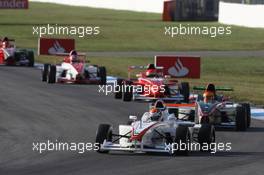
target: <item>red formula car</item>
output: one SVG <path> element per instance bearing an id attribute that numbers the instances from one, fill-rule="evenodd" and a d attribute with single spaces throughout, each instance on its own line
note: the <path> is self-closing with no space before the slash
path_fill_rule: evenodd
<path id="1" fill-rule="evenodd" d="M 15 40 L 11 39 L 9 39 L 6 37 L 5 37 L 1 40 L 0 41 L 0 64 L 10 66 L 26 66 L 33 67 L 34 65 L 34 53 L 32 50 L 22 49 L 17 49 L 15 45 Z"/>
<path id="2" fill-rule="evenodd" d="M 115 99 L 123 99 L 123 101 L 154 101 L 158 99 L 163 99 L 164 101 L 168 101 L 183 102 L 188 103 L 189 99 L 190 92 L 189 87 L 189 83 L 185 82 L 180 83 L 179 84 L 177 80 L 173 79 L 166 75 L 163 75 L 163 67 L 157 67 L 153 64 L 149 64 L 148 66 L 130 66 L 128 70 L 128 79 L 118 79 L 115 87 Z M 137 78 L 131 78 L 131 71 L 136 69 L 143 69 L 144 71 L 136 75 Z"/>

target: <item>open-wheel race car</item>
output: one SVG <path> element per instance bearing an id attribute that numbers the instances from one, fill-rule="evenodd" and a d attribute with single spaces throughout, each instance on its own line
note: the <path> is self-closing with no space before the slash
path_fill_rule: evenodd
<path id="1" fill-rule="evenodd" d="M 42 72 L 42 80 L 43 82 L 54 83 L 63 83 L 84 84 L 106 84 L 107 78 L 106 72 L 106 68 L 102 66 L 102 67 L 95 65 L 88 64 L 88 62 L 86 62 L 86 54 L 79 54 L 77 58 L 77 53 L 76 51 L 72 51 L 69 55 L 71 56 L 64 58 L 64 61 L 60 64 L 56 65 L 50 64 L 44 64 L 44 66 Z M 64 55 L 66 54 L 61 54 Z"/>
<path id="2" fill-rule="evenodd" d="M 107 124 L 100 124 L 96 133 L 96 143 L 100 144 L 98 151 L 100 153 L 107 153 L 110 151 L 123 151 L 137 153 L 146 153 L 150 152 L 167 153 L 171 155 L 187 155 L 191 151 L 187 146 L 181 150 L 180 145 L 184 144 L 187 145 L 191 143 L 195 143 L 199 145 L 197 150 L 206 151 L 211 151 L 209 150 L 204 150 L 203 145 L 209 145 L 215 142 L 215 130 L 213 125 L 207 124 L 195 124 L 194 122 L 179 120 L 173 113 L 169 113 L 167 109 L 162 101 L 159 100 L 154 103 L 154 108 L 152 107 L 149 112 L 144 113 L 141 119 L 139 119 L 135 116 L 131 116 L 128 118 L 132 121 L 125 125 L 119 125 L 119 130 L 117 134 L 114 133 L 111 125 Z"/>
<path id="3" fill-rule="evenodd" d="M 6 36 L 4 39 L 0 40 L 0 64 L 10 66 L 24 66 L 33 67 L 34 65 L 34 53 L 32 50 L 24 49 L 17 49 L 15 44 L 15 40 L 11 39 L 8 39 Z"/>
<path id="4" fill-rule="evenodd" d="M 115 99 L 123 99 L 123 101 L 154 101 L 158 99 L 163 99 L 164 101 L 168 101 L 183 102 L 188 103 L 190 94 L 189 83 L 185 82 L 180 83 L 175 79 L 172 78 L 168 75 L 163 75 L 163 67 L 157 67 L 153 64 L 149 64 L 148 66 L 130 66 L 128 70 L 128 79 L 117 79 L 115 91 Z M 135 76 L 138 78 L 132 78 L 131 74 L 133 70 L 145 70 Z"/>
<path id="5" fill-rule="evenodd" d="M 251 117 L 250 104 L 248 103 L 237 103 L 230 101 L 230 99 L 223 95 L 217 95 L 216 91 L 233 91 L 232 88 L 221 87 L 217 87 L 213 84 L 208 84 L 207 87 L 193 87 L 194 90 L 199 91 L 204 91 L 204 94 L 197 94 L 194 102 L 188 105 L 190 107 L 178 107 L 178 111 L 180 118 L 192 121 L 199 124 L 207 123 L 213 125 L 217 128 L 233 128 L 238 131 L 246 131 L 250 126 L 251 121 Z M 168 105 L 172 107 L 176 105 L 170 104 Z"/>

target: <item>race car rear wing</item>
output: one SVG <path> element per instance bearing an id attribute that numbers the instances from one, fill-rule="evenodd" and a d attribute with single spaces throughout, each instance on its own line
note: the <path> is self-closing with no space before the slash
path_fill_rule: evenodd
<path id="1" fill-rule="evenodd" d="M 54 55 L 59 56 L 69 56 L 70 53 L 57 53 Z M 86 53 L 84 52 L 78 52 L 78 56 L 86 56 Z"/>
<path id="2" fill-rule="evenodd" d="M 87 60 L 86 59 L 86 53 L 84 52 L 78 52 L 78 57 L 83 59 L 79 59 L 83 61 L 82 62 L 90 63 L 89 62 L 91 61 Z M 65 57 L 69 56 L 70 53 L 56 53 L 53 55 L 57 56 L 61 56 Z"/>
<path id="3" fill-rule="evenodd" d="M 149 67 L 147 66 L 129 66 L 130 71 L 132 69 L 146 69 Z M 162 67 L 156 67 L 154 68 L 162 70 L 164 68 Z"/>
<path id="4" fill-rule="evenodd" d="M 175 103 L 165 102 L 165 106 L 170 114 L 175 114 L 175 116 L 178 116 L 179 112 L 179 108 L 180 109 L 192 110 L 195 111 L 196 105 L 196 103 L 187 103 L 189 104 L 181 103 Z M 149 104 L 149 108 L 150 110 L 153 106 L 154 108 L 154 104 L 152 103 L 153 104 Z M 187 117 L 187 114 L 186 115 Z"/>
<path id="5" fill-rule="evenodd" d="M 216 87 L 215 90 L 218 91 L 234 91 L 234 89 L 229 87 Z M 206 90 L 206 87 L 204 86 L 195 86 L 194 85 L 193 90 L 202 91 Z"/>

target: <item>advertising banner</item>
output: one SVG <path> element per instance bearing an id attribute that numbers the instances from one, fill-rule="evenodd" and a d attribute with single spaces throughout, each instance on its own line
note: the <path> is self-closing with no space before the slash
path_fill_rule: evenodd
<path id="1" fill-rule="evenodd" d="M 200 57 L 186 56 L 156 56 L 155 59 L 155 65 L 158 67 L 163 67 L 163 74 L 166 75 L 170 75 L 171 77 L 178 78 L 200 78 L 201 68 L 201 64 Z"/>
<path id="2" fill-rule="evenodd" d="M 75 49 L 75 40 L 73 39 L 67 39 L 45 38 L 40 38 L 39 41 L 38 47 L 38 51 L 39 55 L 55 55 L 65 53 L 69 53 L 70 51 Z"/>

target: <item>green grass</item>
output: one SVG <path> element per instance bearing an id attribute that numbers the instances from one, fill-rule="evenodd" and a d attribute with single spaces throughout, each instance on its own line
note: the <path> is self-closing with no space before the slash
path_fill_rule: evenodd
<path id="1" fill-rule="evenodd" d="M 32 34 L 33 30 L 32 27 L 41 25 L 54 24 L 69 26 L 100 26 L 100 36 L 90 36 L 83 38 L 76 37 L 77 50 L 86 51 L 164 51 L 187 50 L 262 50 L 264 45 L 264 29 L 252 29 L 240 27 L 232 27 L 232 35 L 213 38 L 206 36 L 184 36 L 172 38 L 164 35 L 164 26 L 176 26 L 180 24 L 176 22 L 161 22 L 161 14 L 143 13 L 111 10 L 81 7 L 74 7 L 59 5 L 30 2 L 30 10 L 0 10 L 0 36 L 8 36 L 15 39 L 19 47 L 37 49 L 38 36 Z M 188 24 L 195 26 L 220 26 L 220 24 L 213 22 L 182 22 L 184 26 Z M 64 37 L 62 36 L 54 36 L 57 37 Z"/>

